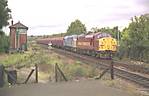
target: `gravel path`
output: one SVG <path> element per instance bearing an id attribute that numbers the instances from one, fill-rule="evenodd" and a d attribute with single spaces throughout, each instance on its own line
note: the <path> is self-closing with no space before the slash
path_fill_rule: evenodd
<path id="1" fill-rule="evenodd" d="M 31 84 L 19 86 L 15 86 L 10 88 L 6 88 L 0 89 L 0 96 L 133 96 L 121 90 L 112 88 L 110 87 L 105 86 L 98 81 L 94 80 L 90 80 L 92 81 L 87 81 L 71 82 L 52 83 L 42 84 Z"/>

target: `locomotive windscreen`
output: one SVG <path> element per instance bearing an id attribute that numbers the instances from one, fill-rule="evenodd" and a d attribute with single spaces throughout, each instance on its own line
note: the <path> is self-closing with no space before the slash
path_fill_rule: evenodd
<path id="1" fill-rule="evenodd" d="M 98 34 L 97 37 L 97 38 L 110 37 L 111 37 L 111 35 L 107 33 L 100 33 L 102 34 Z"/>

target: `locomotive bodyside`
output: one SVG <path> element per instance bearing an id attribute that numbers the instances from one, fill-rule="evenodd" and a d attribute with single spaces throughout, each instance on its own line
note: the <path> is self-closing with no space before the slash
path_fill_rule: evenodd
<path id="1" fill-rule="evenodd" d="M 111 52 L 115 52 L 116 50 L 117 44 L 116 39 L 112 38 L 111 35 L 110 35 L 106 33 L 94 33 L 87 35 L 79 37 L 78 36 L 77 44 L 77 48 L 78 48 L 82 50 L 92 51 L 92 53 L 95 52 L 104 52 L 106 51 L 109 52 L 107 51 Z"/>
<path id="2" fill-rule="evenodd" d="M 93 42 L 93 37 L 86 37 L 89 35 L 84 36 L 86 35 L 78 37 L 77 42 L 77 48 L 80 49 L 91 50 L 95 49 L 93 47 L 92 40 Z"/>
<path id="3" fill-rule="evenodd" d="M 64 39 L 64 46 L 69 47 L 74 47 L 75 49 L 76 45 L 77 35 L 72 35 L 70 36 L 65 36 Z"/>
<path id="4" fill-rule="evenodd" d="M 73 35 L 69 36 L 65 36 L 64 39 L 63 43 L 64 41 L 64 48 L 67 50 L 72 51 L 76 51 L 76 47 L 77 35 Z"/>

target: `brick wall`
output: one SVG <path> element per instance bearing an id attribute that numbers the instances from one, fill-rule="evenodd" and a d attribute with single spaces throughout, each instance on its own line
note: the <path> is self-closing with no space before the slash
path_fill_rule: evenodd
<path id="1" fill-rule="evenodd" d="M 20 39 L 19 37 L 20 43 L 20 47 L 24 44 L 28 43 L 27 42 L 27 34 L 20 34 Z"/>
<path id="2" fill-rule="evenodd" d="M 11 28 L 10 31 L 10 48 L 11 48 L 15 49 L 16 47 L 15 43 L 16 37 L 16 29 L 15 28 Z"/>

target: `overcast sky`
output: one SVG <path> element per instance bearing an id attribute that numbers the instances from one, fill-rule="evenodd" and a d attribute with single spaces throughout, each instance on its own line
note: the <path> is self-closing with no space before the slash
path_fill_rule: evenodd
<path id="1" fill-rule="evenodd" d="M 29 35 L 40 35 L 57 33 L 66 32 L 67 29 L 71 22 L 77 19 L 81 20 L 83 24 L 85 24 L 87 28 L 87 30 L 89 30 L 93 27 L 100 27 L 98 28 L 110 26 L 108 27 L 118 26 L 121 28 L 127 26 L 130 21 L 131 17 L 138 15 L 136 16 L 149 12 L 149 0 L 8 0 L 8 3 L 9 7 L 12 11 L 12 15 L 14 22 L 15 23 L 19 21 L 25 25 L 29 27 L 28 34 Z"/>

